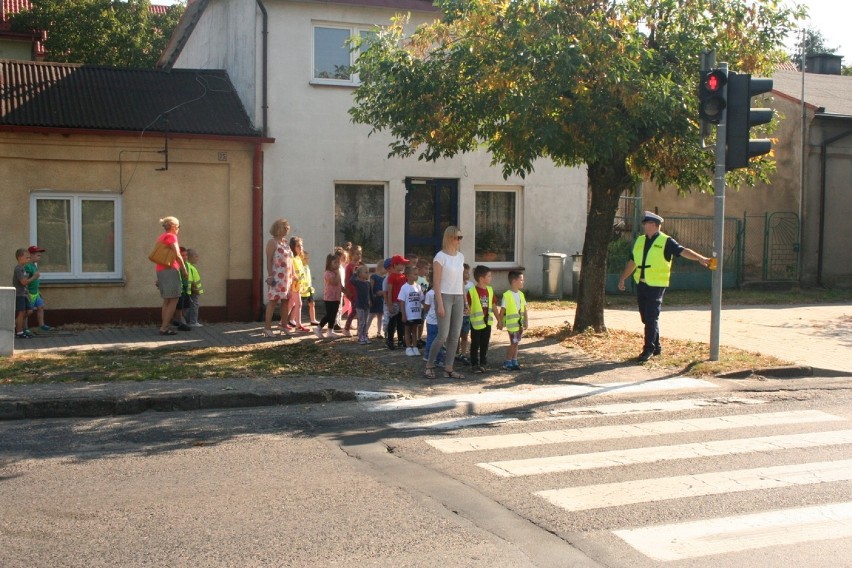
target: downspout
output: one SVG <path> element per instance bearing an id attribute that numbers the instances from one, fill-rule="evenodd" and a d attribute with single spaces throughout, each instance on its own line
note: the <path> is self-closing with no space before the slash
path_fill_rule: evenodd
<path id="1" fill-rule="evenodd" d="M 820 210 L 819 225 L 818 248 L 817 283 L 820 287 L 823 287 L 822 277 L 824 253 L 825 209 L 826 202 L 827 166 L 827 152 L 828 146 L 852 134 L 852 129 L 845 132 L 825 140 L 821 143 L 821 162 L 820 185 Z"/>
<path id="2" fill-rule="evenodd" d="M 262 134 L 265 139 L 268 135 L 268 87 L 267 83 L 268 75 L 268 14 L 262 0 L 256 0 L 256 3 L 262 14 Z"/>
<path id="3" fill-rule="evenodd" d="M 258 141 L 255 146 L 253 166 L 252 211 L 252 277 L 251 308 L 252 318 L 260 318 L 262 305 L 261 299 L 262 283 L 262 265 L 264 261 L 262 250 L 262 218 L 263 212 L 262 208 L 263 198 L 263 157 L 262 144 Z"/>
<path id="4" fill-rule="evenodd" d="M 261 143 L 256 143 L 253 164 L 252 219 L 252 281 L 251 304 L 253 317 L 260 318 L 262 306 L 261 297 L 262 285 L 262 271 L 264 260 L 262 239 L 263 207 L 263 153 Z M 265 139 L 268 135 L 268 14 L 262 0 L 255 0 L 262 15 L 262 134 Z"/>

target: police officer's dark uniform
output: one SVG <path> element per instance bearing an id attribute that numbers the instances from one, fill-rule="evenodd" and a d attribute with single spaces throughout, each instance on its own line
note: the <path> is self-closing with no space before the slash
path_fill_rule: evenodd
<path id="1" fill-rule="evenodd" d="M 688 251 L 689 256 L 705 265 L 708 259 L 681 245 L 671 237 L 659 231 L 659 227 L 663 222 L 663 218 L 647 210 L 642 220 L 643 225 L 649 222 L 655 223 L 657 230 L 652 236 L 647 236 L 647 231 L 636 239 L 631 256 L 618 284 L 622 290 L 624 279 L 632 274 L 637 288 L 637 298 L 639 311 L 644 327 L 644 340 L 643 351 L 639 357 L 639 361 L 647 361 L 654 355 L 659 355 L 661 351 L 659 336 L 659 319 L 663 297 L 670 281 L 672 258 Z"/>

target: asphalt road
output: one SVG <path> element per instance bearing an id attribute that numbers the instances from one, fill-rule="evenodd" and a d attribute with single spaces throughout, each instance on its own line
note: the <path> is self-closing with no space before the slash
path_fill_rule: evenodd
<path id="1" fill-rule="evenodd" d="M 850 499 L 852 492 L 852 392 L 844 381 L 817 380 L 711 381 L 676 384 L 671 389 L 595 392 L 581 397 L 553 398 L 531 387 L 527 397 L 510 400 L 478 397 L 471 393 L 433 400 L 345 403 L 182 413 L 154 413 L 97 419 L 26 420 L 0 423 L 0 566 L 596 566 L 852 566 Z"/>

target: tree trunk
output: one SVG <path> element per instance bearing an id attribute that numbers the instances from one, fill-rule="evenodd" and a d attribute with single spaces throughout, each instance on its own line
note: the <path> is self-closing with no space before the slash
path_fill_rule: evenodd
<path id="1" fill-rule="evenodd" d="M 627 171 L 625 158 L 621 156 L 604 163 L 593 163 L 588 165 L 588 179 L 591 202 L 590 210 L 588 211 L 579 284 L 578 302 L 573 329 L 575 333 L 591 328 L 597 332 L 606 331 L 604 316 L 606 273 L 608 247 L 613 235 L 614 219 L 622 192 L 633 189 L 633 180 Z"/>

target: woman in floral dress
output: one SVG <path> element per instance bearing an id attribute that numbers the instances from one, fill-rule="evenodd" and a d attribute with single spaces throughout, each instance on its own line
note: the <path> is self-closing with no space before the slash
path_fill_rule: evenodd
<path id="1" fill-rule="evenodd" d="M 265 324 L 263 332 L 264 337 L 275 337 L 272 328 L 272 320 L 276 305 L 282 303 L 282 313 L 285 314 L 294 279 L 294 275 L 292 253 L 287 236 L 290 230 L 290 225 L 286 219 L 277 219 L 270 228 L 271 239 L 267 242 L 265 250 L 266 254 L 267 286 L 265 317 Z M 291 337 L 282 327 L 281 334 L 286 337 Z"/>

